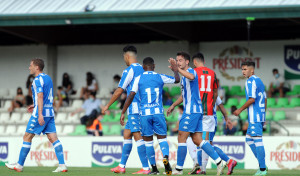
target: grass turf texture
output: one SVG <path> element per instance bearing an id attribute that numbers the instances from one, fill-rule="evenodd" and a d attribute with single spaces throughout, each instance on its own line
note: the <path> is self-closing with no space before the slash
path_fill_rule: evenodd
<path id="1" fill-rule="evenodd" d="M 69 171 L 66 173 L 53 173 L 51 172 L 57 168 L 53 167 L 25 167 L 23 172 L 19 173 L 15 171 L 10 170 L 4 166 L 0 166 L 0 175 L 3 176 L 51 176 L 56 175 L 77 176 L 106 176 L 119 175 L 121 176 L 132 175 L 131 173 L 138 171 L 140 169 L 126 169 L 126 174 L 115 174 L 111 172 L 109 168 L 90 168 L 72 167 L 68 167 Z M 299 170 L 269 170 L 268 175 L 273 176 L 288 176 L 299 175 Z M 254 175 L 256 171 L 256 170 L 235 169 L 233 175 L 240 176 L 247 176 Z M 207 175 L 216 175 L 216 170 L 214 169 L 211 169 L 207 170 Z M 189 170 L 184 170 L 184 175 L 188 176 L 188 174 Z M 164 170 L 163 169 L 158 169 L 160 170 L 160 174 L 161 176 Z M 226 170 L 227 172 L 227 167 Z"/>

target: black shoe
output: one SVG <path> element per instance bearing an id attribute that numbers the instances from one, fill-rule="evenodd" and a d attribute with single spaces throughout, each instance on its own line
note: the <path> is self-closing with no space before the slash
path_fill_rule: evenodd
<path id="1" fill-rule="evenodd" d="M 159 175 L 159 171 L 157 170 L 158 171 L 153 171 L 153 170 L 149 173 L 147 174 L 150 175 Z"/>
<path id="2" fill-rule="evenodd" d="M 172 169 L 169 162 L 167 158 L 165 158 L 164 157 L 163 162 L 165 169 L 166 176 L 167 175 L 172 175 Z"/>

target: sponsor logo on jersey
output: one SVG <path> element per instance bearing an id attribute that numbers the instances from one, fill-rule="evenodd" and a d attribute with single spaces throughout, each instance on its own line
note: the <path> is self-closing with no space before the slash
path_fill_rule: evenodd
<path id="1" fill-rule="evenodd" d="M 280 144 L 276 147 L 276 150 L 271 151 L 269 157 L 270 155 L 270 162 L 275 162 L 280 169 L 299 169 L 300 167 L 300 142 L 298 141 L 287 141 L 289 142 L 284 142 Z"/>
<path id="2" fill-rule="evenodd" d="M 121 142 L 92 142 L 92 154 L 93 162 L 92 166 L 96 167 L 107 166 L 117 166 L 121 160 L 122 155 L 122 151 L 123 143 Z"/>
<path id="3" fill-rule="evenodd" d="M 228 80 L 230 80 L 235 81 L 235 80 L 239 81 L 245 79 L 243 75 L 236 76 L 236 74 L 235 70 L 240 70 L 241 68 L 241 63 L 247 61 L 254 61 L 256 65 L 256 69 L 260 69 L 260 64 L 261 58 L 254 55 L 252 51 L 249 52 L 247 47 L 245 47 L 236 45 L 224 49 L 220 52 L 219 56 L 214 58 L 213 61 L 213 70 L 218 69 L 223 77 Z"/>
<path id="4" fill-rule="evenodd" d="M 6 142 L 1 142 L 0 145 L 0 160 L 6 160 L 8 157 L 8 143 Z"/>

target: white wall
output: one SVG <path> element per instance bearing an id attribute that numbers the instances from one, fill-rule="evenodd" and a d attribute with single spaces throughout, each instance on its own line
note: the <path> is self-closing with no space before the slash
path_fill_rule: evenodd
<path id="1" fill-rule="evenodd" d="M 25 45 L 21 46 L 14 46 L 0 47 L 0 89 L 6 88 L 15 90 L 14 94 L 16 92 L 16 88 L 20 86 L 21 87 L 23 88 L 23 93 L 27 94 L 27 90 L 25 90 L 26 85 L 26 81 L 29 74 L 29 66 L 31 59 L 35 58 L 36 57 L 46 58 L 46 46 L 42 45 Z"/>
<path id="2" fill-rule="evenodd" d="M 112 78 L 116 73 L 121 75 L 122 71 L 126 66 L 123 60 L 123 54 L 122 50 L 125 45 L 91 45 L 69 46 L 58 46 L 58 52 L 57 85 L 61 85 L 62 77 L 63 72 L 67 72 L 71 75 L 75 88 L 78 89 L 85 85 L 85 74 L 88 70 L 95 74 L 100 86 L 108 88 L 112 86 Z M 7 88 L 15 89 L 19 86 L 25 88 L 25 83 L 29 73 L 28 68 L 30 60 L 35 57 L 47 58 L 47 47 L 44 45 L 25 45 L 23 46 L 18 46 L 0 47 L 0 89 Z M 272 78 L 272 69 L 276 67 L 282 73 L 287 67 L 284 62 L 284 45 L 300 45 L 300 40 L 290 40 L 288 41 L 260 41 L 252 42 L 251 45 L 254 57 L 260 57 L 260 68 L 256 70 L 256 74 L 261 78 L 267 86 Z M 152 42 L 148 44 L 136 44 L 138 51 L 139 62 L 141 63 L 143 58 L 151 55 L 155 60 L 157 72 L 173 75 L 167 66 L 169 65 L 168 60 L 169 57 L 176 57 L 177 51 L 188 51 L 188 42 Z M 199 47 L 201 52 L 203 52 L 205 57 L 207 66 L 213 69 L 213 58 L 218 58 L 220 53 L 226 48 L 236 45 L 243 47 L 247 47 L 247 42 L 202 42 Z M 236 81 L 229 81 L 222 76 L 218 68 L 214 69 L 215 70 L 223 85 L 244 85 L 244 80 Z M 232 69 L 225 72 L 234 77 L 241 76 L 241 69 Z M 246 52 L 239 54 L 234 54 L 229 57 L 245 57 Z M 300 84 L 300 81 L 294 81 L 290 84 Z"/>

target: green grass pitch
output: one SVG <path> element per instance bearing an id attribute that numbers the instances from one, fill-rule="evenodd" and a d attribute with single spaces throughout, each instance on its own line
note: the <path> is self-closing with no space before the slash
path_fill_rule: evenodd
<path id="1" fill-rule="evenodd" d="M 66 173 L 52 173 L 53 170 L 55 170 L 55 167 L 25 167 L 23 172 L 21 173 L 20 173 L 10 170 L 4 166 L 0 166 L 0 175 L 3 176 L 52 176 L 56 175 L 77 176 L 107 176 L 120 175 L 118 174 L 111 173 L 109 168 L 90 168 L 72 167 L 68 167 L 69 171 Z M 300 171 L 294 170 L 269 170 L 268 175 L 273 176 L 293 176 L 300 175 Z M 252 175 L 257 171 L 255 170 L 235 169 L 233 175 L 240 176 L 248 176 Z M 123 176 L 132 175 L 131 173 L 140 170 L 138 169 L 127 169 L 125 174 L 120 174 Z M 207 171 L 207 175 L 216 175 L 216 171 L 215 169 L 211 169 Z M 188 174 L 187 174 L 189 170 L 185 170 L 184 175 L 188 176 Z M 160 169 L 160 175 L 162 175 L 164 169 Z"/>

